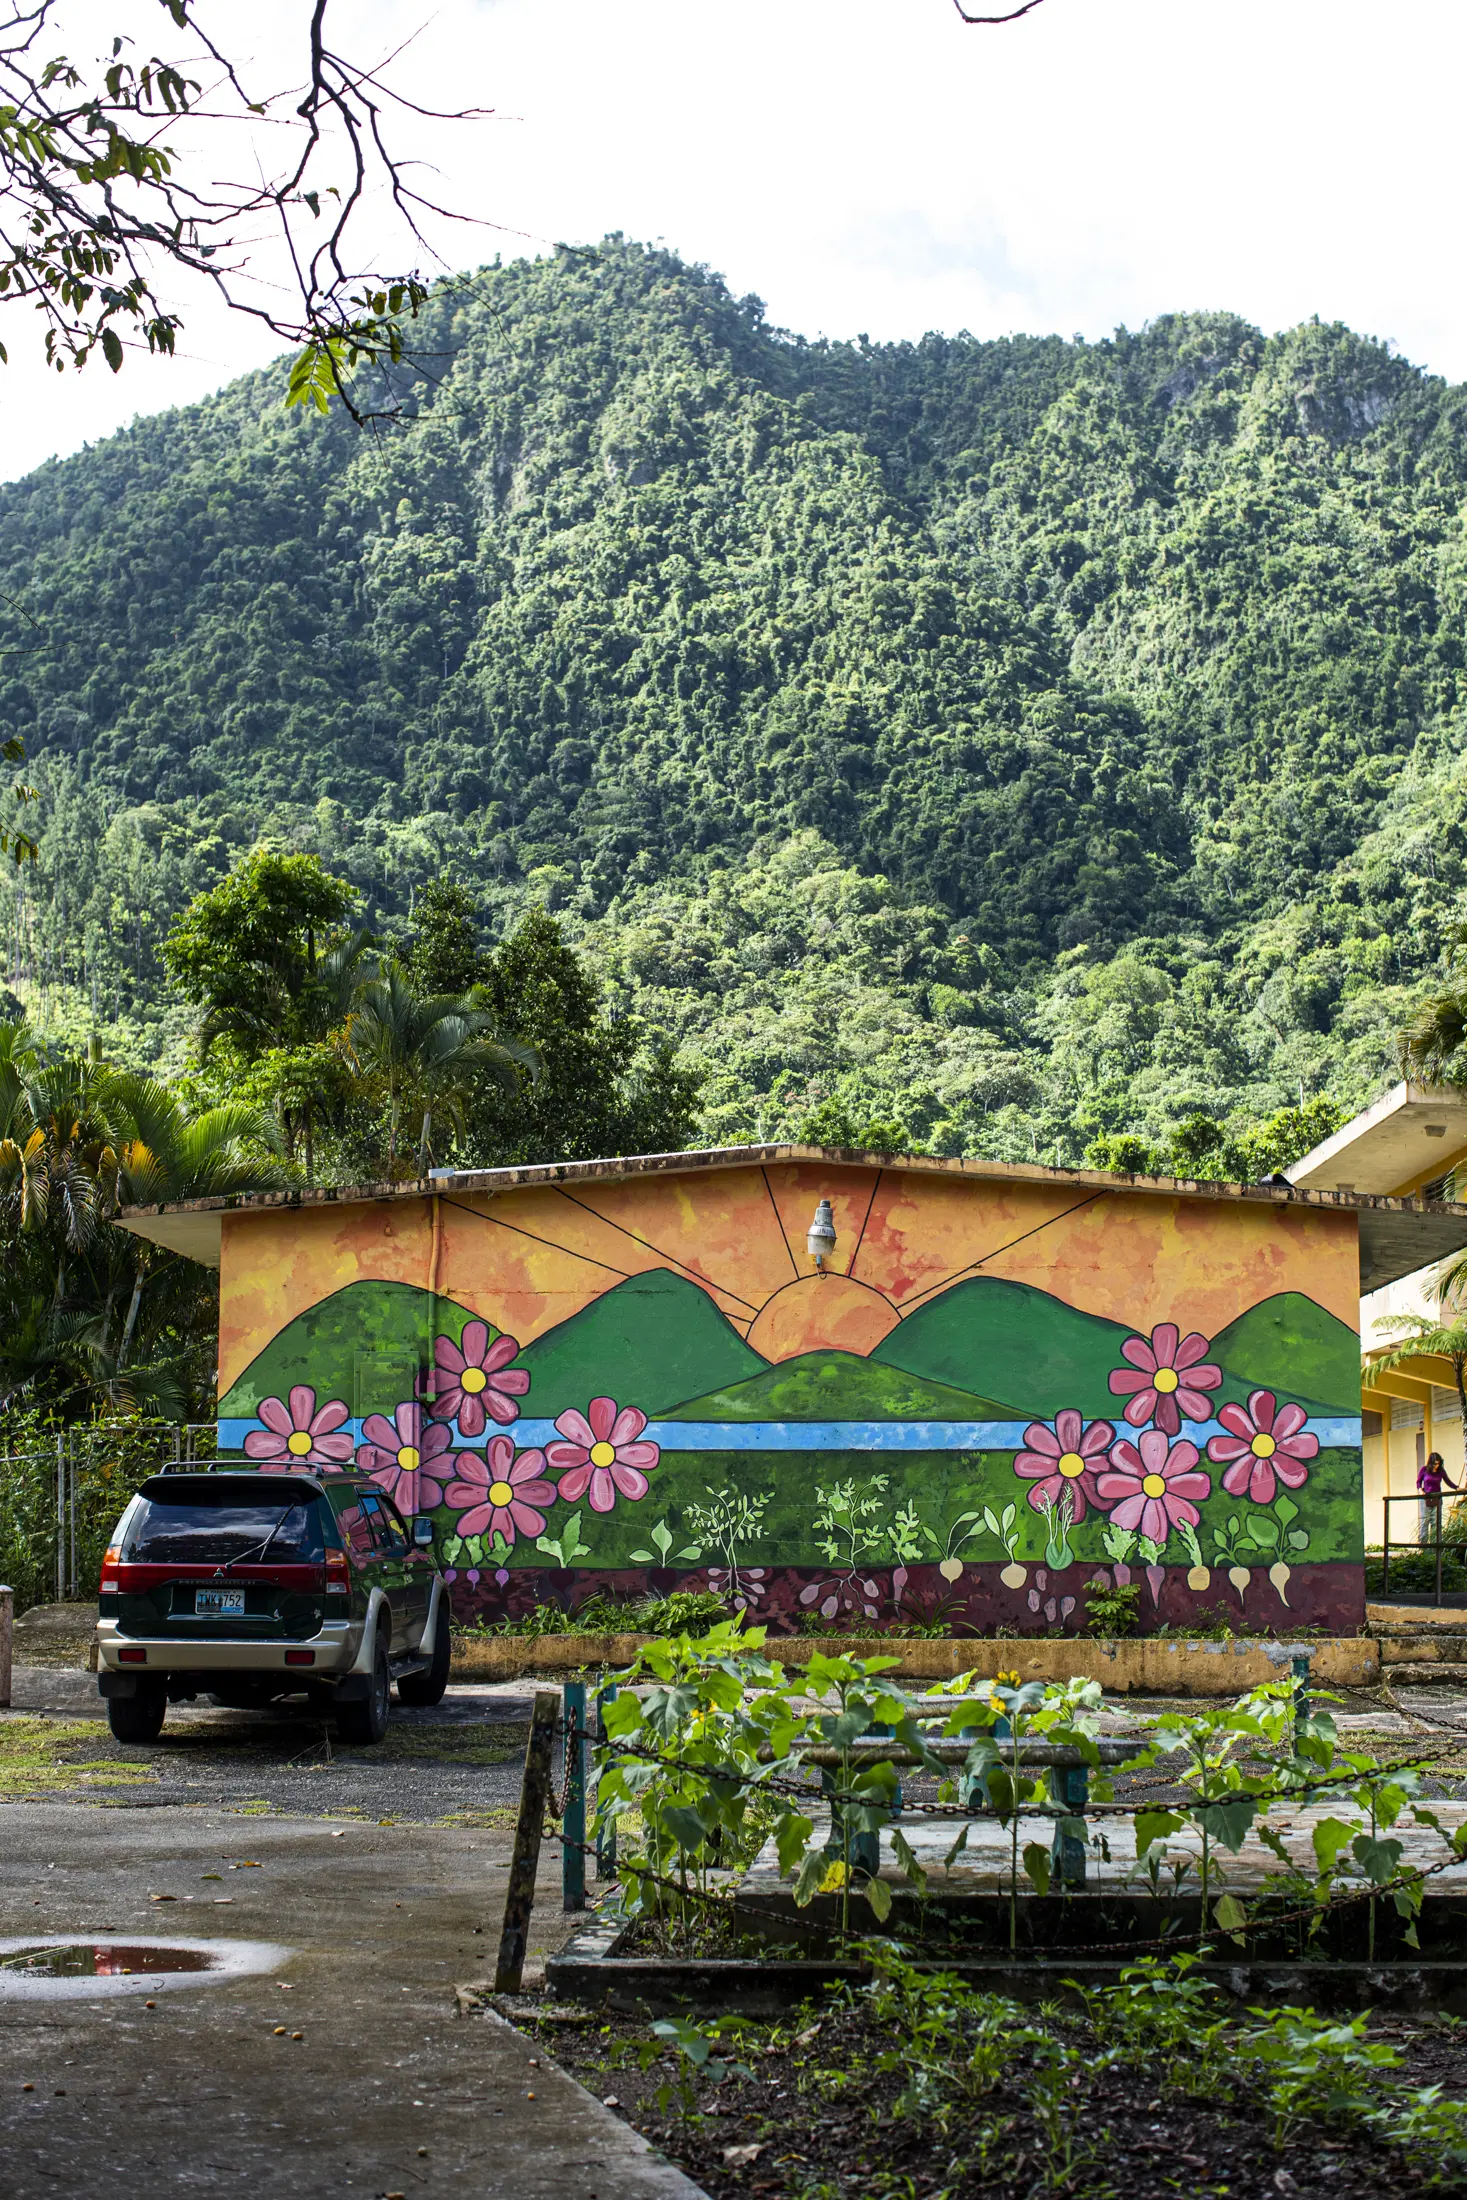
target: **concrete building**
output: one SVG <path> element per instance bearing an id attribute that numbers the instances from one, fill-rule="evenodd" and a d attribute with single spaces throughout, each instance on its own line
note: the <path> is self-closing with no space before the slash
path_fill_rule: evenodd
<path id="1" fill-rule="evenodd" d="M 219 1448 L 279 1466 L 364 1465 L 405 1511 L 432 1513 L 460 1609 L 496 1619 L 604 1593 L 708 1587 L 784 1631 L 806 1621 L 1079 1630 L 1092 1591 L 1134 1587 L 1143 1628 L 1228 1614 L 1258 1625 L 1354 1628 L 1364 1606 L 1358 1321 L 1361 1299 L 1467 1244 L 1467 1207 L 1312 1186 L 1181 1183 L 1035 1166 L 767 1146 L 436 1176 L 432 1181 L 271 1194 L 127 1212 L 123 1226 L 221 1267 Z"/>
<path id="2" fill-rule="evenodd" d="M 1450 1360 L 1419 1354 L 1397 1369 L 1370 1372 L 1370 1361 L 1381 1359 L 1402 1337 L 1390 1327 L 1392 1316 L 1440 1317 L 1434 1288 L 1444 1263 L 1435 1259 L 1363 1294 L 1360 1312 L 1362 1350 L 1367 1370 L 1363 1388 L 1363 1482 L 1367 1544 L 1381 1542 L 1387 1496 L 1406 1499 L 1415 1491 L 1417 1469 L 1431 1450 L 1439 1450 L 1454 1480 L 1460 1480 L 1467 1462 L 1460 1397 Z M 1380 1195 L 1427 1202 L 1456 1201 L 1467 1188 L 1467 1092 L 1401 1083 L 1287 1170 L 1288 1181 L 1302 1189 Z M 1393 1532 L 1411 1538 L 1418 1530 L 1412 1506 L 1393 1506 Z"/>

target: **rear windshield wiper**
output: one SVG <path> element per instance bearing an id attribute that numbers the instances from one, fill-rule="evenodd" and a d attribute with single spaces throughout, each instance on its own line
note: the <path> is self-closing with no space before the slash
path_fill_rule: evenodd
<path id="1" fill-rule="evenodd" d="M 261 1562 L 286 1521 L 296 1512 L 304 1512 L 305 1508 L 301 1503 L 294 1503 L 283 1511 L 265 1538 L 255 1546 L 250 1546 L 216 1568 L 214 1578 L 218 1577 L 249 1558 L 252 1552 L 258 1553 L 256 1563 Z"/>

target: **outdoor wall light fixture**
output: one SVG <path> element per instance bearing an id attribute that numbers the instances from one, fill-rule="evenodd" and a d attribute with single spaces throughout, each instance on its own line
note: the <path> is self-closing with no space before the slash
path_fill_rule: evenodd
<path id="1" fill-rule="evenodd" d="M 830 1201 L 822 1197 L 807 1235 L 807 1248 L 816 1265 L 817 1272 L 824 1273 L 824 1260 L 833 1253 L 837 1241 Z"/>

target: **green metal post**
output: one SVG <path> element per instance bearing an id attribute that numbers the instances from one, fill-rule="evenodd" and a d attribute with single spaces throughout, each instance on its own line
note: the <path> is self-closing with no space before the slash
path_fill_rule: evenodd
<path id="1" fill-rule="evenodd" d="M 1088 1800 L 1088 1767 L 1083 1764 L 1058 1768 L 1056 1780 L 1058 1799 L 1065 1815 L 1057 1821 L 1052 1850 L 1052 1884 L 1067 1891 L 1085 1887 L 1087 1855 L 1083 1824 Z M 1081 1830 L 1076 1832 L 1071 1820 L 1081 1821 Z"/>
<path id="2" fill-rule="evenodd" d="M 563 1696 L 567 1768 L 565 1806 L 562 1824 L 562 1875 L 563 1911 L 570 1914 L 586 1908 L 585 1838 L 586 1828 L 586 1688 L 584 1680 L 571 1680 L 564 1683 Z"/>
<path id="3" fill-rule="evenodd" d="M 614 1878 L 617 1864 L 616 1826 L 613 1819 L 602 1830 L 598 1830 L 596 1841 L 596 1876 L 598 1881 Z M 597 1697 L 597 1742 L 604 1749 L 606 1741 L 604 1706 L 615 1699 L 618 1691 L 615 1683 L 609 1683 L 599 1690 Z M 595 1767 L 599 1788 L 599 1762 Z"/>

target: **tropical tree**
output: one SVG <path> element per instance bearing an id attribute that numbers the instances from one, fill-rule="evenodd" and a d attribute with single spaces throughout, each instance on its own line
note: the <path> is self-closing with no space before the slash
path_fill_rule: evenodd
<path id="1" fill-rule="evenodd" d="M 1402 1073 L 1428 1084 L 1467 1085 L 1467 980 L 1460 971 L 1453 971 L 1454 982 L 1422 1001 L 1409 1028 L 1398 1039 Z M 1455 945 L 1465 944 L 1460 934 Z"/>
<path id="2" fill-rule="evenodd" d="M 398 1176 L 402 1126 L 407 1117 L 420 1118 L 417 1160 L 419 1175 L 426 1175 L 433 1158 L 433 1118 L 437 1112 L 456 1128 L 462 1126 L 465 1101 L 476 1090 L 492 1086 L 508 1097 L 516 1092 L 521 1071 L 533 1078 L 539 1062 L 534 1049 L 499 1033 L 494 1017 L 466 995 L 419 993 L 407 972 L 394 965 L 358 988 L 343 1038 L 343 1048 L 364 1088 L 385 1104 L 387 1115 L 387 1173 L 394 1180 Z"/>
<path id="3" fill-rule="evenodd" d="M 290 1176 L 268 1118 L 235 1103 L 195 1113 L 160 1081 L 123 1072 L 95 1060 L 51 1059 L 22 1024 L 0 1029 L 0 1402 L 31 1394 L 71 1412 L 101 1402 L 123 1405 L 143 1398 L 168 1411 L 182 1411 L 188 1397 L 209 1387 L 217 1316 L 213 1277 L 202 1265 L 113 1226 L 119 1206 L 280 1187 Z"/>
<path id="4" fill-rule="evenodd" d="M 1438 1320 L 1411 1312 L 1381 1318 L 1375 1325 L 1378 1331 L 1393 1333 L 1396 1340 L 1386 1353 L 1365 1362 L 1367 1374 L 1390 1371 L 1418 1358 L 1436 1358 L 1450 1363 L 1462 1413 L 1463 1429 L 1467 1431 L 1467 1329 L 1467 1308 L 1460 1302 L 1467 1285 L 1467 1254 L 1457 1256 L 1440 1272 L 1431 1288 L 1440 1312 Z"/>

